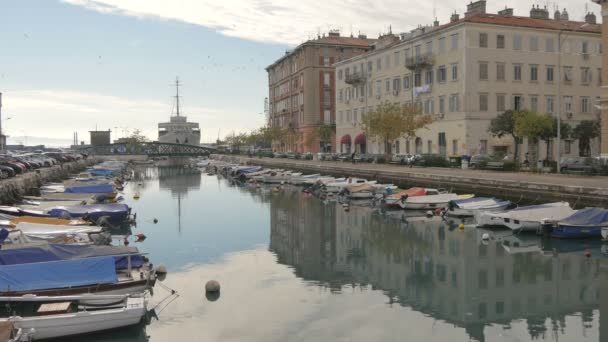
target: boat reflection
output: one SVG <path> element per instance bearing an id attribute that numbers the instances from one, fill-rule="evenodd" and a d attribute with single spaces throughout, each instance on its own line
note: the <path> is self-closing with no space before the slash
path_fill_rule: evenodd
<path id="1" fill-rule="evenodd" d="M 390 217 L 368 208 L 351 206 L 348 211 L 335 204 L 325 205 L 319 200 L 286 200 L 288 193 L 271 198 L 271 233 L 270 250 L 277 254 L 279 262 L 293 267 L 297 276 L 339 292 L 346 286 L 383 290 L 389 304 L 408 307 L 436 319 L 464 328 L 469 337 L 478 341 L 486 341 L 485 329 L 497 325 L 507 329 L 516 322 L 525 321 L 528 332 L 524 339 L 556 339 L 571 328 L 584 336 L 588 335 L 593 322 L 593 310 L 598 309 L 600 278 L 600 259 L 587 257 L 582 253 L 543 252 L 541 238 L 520 236 L 480 238 L 478 229 L 455 229 L 459 222 L 445 221 L 438 217 Z M 579 316 L 582 322 L 580 327 L 566 326 L 566 317 Z"/>

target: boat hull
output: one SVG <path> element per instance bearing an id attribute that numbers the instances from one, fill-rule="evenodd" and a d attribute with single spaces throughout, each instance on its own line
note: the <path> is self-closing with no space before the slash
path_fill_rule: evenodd
<path id="1" fill-rule="evenodd" d="M 44 316 L 26 317 L 14 316 L 0 320 L 12 322 L 16 328 L 20 328 L 28 337 L 35 340 L 57 338 L 69 336 L 86 334 L 114 329 L 138 324 L 142 319 L 146 313 L 145 298 L 129 298 L 126 307 L 94 311 L 84 311 L 73 313 Z"/>
<path id="2" fill-rule="evenodd" d="M 608 227 L 594 226 L 576 226 L 562 225 L 558 225 L 558 227 L 554 228 L 551 233 L 551 237 L 556 238 L 570 238 L 574 239 L 591 238 L 601 238 L 603 235 L 603 230 L 608 228 Z"/>

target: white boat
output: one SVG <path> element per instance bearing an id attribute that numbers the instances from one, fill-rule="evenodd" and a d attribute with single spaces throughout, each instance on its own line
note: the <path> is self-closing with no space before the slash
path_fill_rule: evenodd
<path id="1" fill-rule="evenodd" d="M 601 233 L 603 241 L 604 240 L 608 240 L 608 227 L 602 227 Z"/>
<path id="2" fill-rule="evenodd" d="M 478 227 L 506 227 L 513 230 L 534 231 L 538 231 L 544 221 L 559 221 L 577 212 L 571 208 L 568 202 L 555 202 L 541 205 L 526 206 L 503 212 L 498 212 L 482 211 L 475 214 Z"/>
<path id="3" fill-rule="evenodd" d="M 338 193 L 342 191 L 346 186 L 352 185 L 369 183 L 372 184 L 376 184 L 376 181 L 369 182 L 365 179 L 351 177 L 341 180 L 337 180 L 324 184 L 324 188 L 326 192 L 331 193 Z"/>
<path id="4" fill-rule="evenodd" d="M 406 209 L 424 210 L 442 208 L 446 208 L 451 200 L 464 199 L 471 198 L 475 195 L 460 195 L 453 193 L 443 194 L 422 196 L 418 196 L 410 197 L 406 198 L 403 206 Z"/>
<path id="5" fill-rule="evenodd" d="M 287 172 L 283 173 L 272 173 L 268 175 L 264 175 L 262 178 L 262 182 L 267 183 L 273 184 L 288 183 L 291 178 L 295 176 L 296 177 L 300 176 L 303 174 L 301 173 L 296 173 Z"/>
<path id="6" fill-rule="evenodd" d="M 311 180 L 315 180 L 321 177 L 321 175 L 319 174 L 311 174 L 309 175 L 294 176 L 290 179 L 290 183 L 294 185 L 300 185 L 305 183 L 306 181 Z"/>
<path id="7" fill-rule="evenodd" d="M 457 216 L 461 217 L 468 216 L 474 216 L 475 212 L 482 211 L 498 212 L 506 210 L 512 203 L 509 201 L 493 198 L 476 197 L 469 199 L 462 199 L 451 201 L 448 206 L 447 216 Z"/>
<path id="8" fill-rule="evenodd" d="M 23 222 L 20 222 L 15 225 L 17 230 L 21 231 L 26 236 L 31 239 L 38 240 L 52 240 L 66 238 L 76 243 L 85 243 L 83 244 L 93 243 L 100 236 L 104 233 L 103 228 L 98 226 L 80 226 L 58 225 L 52 225 Z"/>
<path id="9" fill-rule="evenodd" d="M 28 341 L 23 335 L 22 329 L 16 328 L 13 323 L 9 322 L 0 322 L 0 341 L 5 342 L 13 342 Z"/>
<path id="10" fill-rule="evenodd" d="M 448 191 L 443 190 L 428 188 L 423 188 L 416 187 L 387 195 L 384 199 L 384 205 L 388 207 L 400 207 L 401 209 L 405 209 L 405 203 L 406 199 L 410 197 L 435 195 L 444 194 Z"/>
<path id="11" fill-rule="evenodd" d="M 36 340 L 65 337 L 115 329 L 138 324 L 144 317 L 146 313 L 146 299 L 142 296 L 89 295 L 73 296 L 55 296 L 51 297 L 26 295 L 19 297 L 4 297 L 0 299 L 0 303 L 13 313 L 25 312 L 23 308 L 34 309 L 28 314 L 16 315 L 0 318 L 0 322 L 8 322 L 13 324 L 17 329 L 21 329 L 23 335 L 21 341 Z"/>
<path id="12" fill-rule="evenodd" d="M 350 199 L 366 199 L 373 198 L 377 189 L 372 184 L 364 183 L 359 184 L 353 184 L 345 186 L 343 191 L 346 197 Z"/>

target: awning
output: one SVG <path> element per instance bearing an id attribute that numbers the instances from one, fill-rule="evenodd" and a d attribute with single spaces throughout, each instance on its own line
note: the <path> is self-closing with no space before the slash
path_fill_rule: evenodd
<path id="1" fill-rule="evenodd" d="M 342 136 L 341 141 L 340 139 L 341 144 L 351 144 L 351 136 L 349 134 L 345 134 L 347 135 Z"/>
<path id="2" fill-rule="evenodd" d="M 355 144 L 360 145 L 366 144 L 366 138 L 364 133 L 361 133 L 357 135 L 355 139 Z"/>

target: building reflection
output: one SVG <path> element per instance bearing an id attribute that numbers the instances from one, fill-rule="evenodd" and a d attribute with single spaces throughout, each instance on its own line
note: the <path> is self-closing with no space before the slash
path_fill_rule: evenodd
<path id="1" fill-rule="evenodd" d="M 337 291 L 346 284 L 383 290 L 391 304 L 407 306 L 432 317 L 463 327 L 472 339 L 485 342 L 484 327 L 493 324 L 508 328 L 514 320 L 525 320 L 530 339 L 549 338 L 563 334 L 566 329 L 566 316 L 577 314 L 582 318 L 582 330 L 591 328 L 594 310 L 598 309 L 600 278 L 600 259 L 587 258 L 581 253 L 544 252 L 540 249 L 518 248 L 517 237 L 510 239 L 511 247 L 505 248 L 502 240 L 483 243 L 474 229 L 458 230 L 456 222 L 446 222 L 437 217 L 430 219 L 423 217 L 390 217 L 368 208 L 352 206 L 348 212 L 333 204 L 327 205 L 315 198 L 296 199 L 302 194 L 293 191 L 271 199 L 271 230 L 270 249 L 277 254 L 280 263 L 292 266 L 299 277 L 328 286 Z M 523 247 L 530 242 L 522 242 Z"/>

